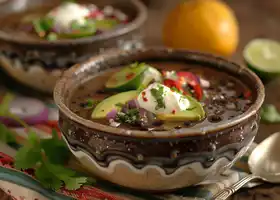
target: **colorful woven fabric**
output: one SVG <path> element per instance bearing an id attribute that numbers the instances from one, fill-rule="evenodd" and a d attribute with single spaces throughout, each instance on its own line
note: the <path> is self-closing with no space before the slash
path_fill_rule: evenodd
<path id="1" fill-rule="evenodd" d="M 248 174 L 249 170 L 247 165 L 248 155 L 251 152 L 255 145 L 253 144 L 246 155 L 241 158 L 232 169 L 227 171 L 219 177 L 214 180 L 210 180 L 200 185 L 181 189 L 173 193 L 158 195 L 129 190 L 113 184 L 98 180 L 96 184 L 91 186 L 85 186 L 76 191 L 69 191 L 62 189 L 60 191 L 56 192 L 43 188 L 40 184 L 32 175 L 32 173 L 20 171 L 13 168 L 13 157 L 15 154 L 17 149 L 24 141 L 27 137 L 27 134 L 24 128 L 18 127 L 17 128 L 13 122 L 7 122 L 7 123 L 11 129 L 15 130 L 17 137 L 17 143 L 9 146 L 6 144 L 0 143 L 0 167 L 0 187 L 7 193 L 11 194 L 14 199 L 25 200 L 65 199 L 80 199 L 84 200 L 101 199 L 115 200 L 128 199 L 145 199 L 150 200 L 155 199 L 175 200 L 179 199 L 188 200 L 207 200 L 223 188 L 229 186 Z M 58 111 L 52 101 L 41 101 L 37 99 L 27 98 L 17 96 L 17 103 L 11 109 L 15 112 L 23 112 L 21 117 L 30 117 L 24 121 L 30 124 L 37 134 L 42 138 L 51 137 L 51 132 L 53 128 L 57 128 Z M 254 186 L 258 183 L 255 183 L 247 186 L 250 187 Z"/>

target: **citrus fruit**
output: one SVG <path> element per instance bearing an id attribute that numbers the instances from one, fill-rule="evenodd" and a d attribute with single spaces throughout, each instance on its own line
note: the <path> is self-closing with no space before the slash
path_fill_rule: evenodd
<path id="1" fill-rule="evenodd" d="M 249 68 L 253 70 L 261 79 L 266 81 L 278 76 L 280 76 L 280 44 L 279 42 L 268 39 L 254 39 L 246 45 L 243 51 L 243 56 Z"/>
<path id="2" fill-rule="evenodd" d="M 239 30 L 236 18 L 231 8 L 224 3 L 218 0 L 184 0 L 174 8 L 166 18 L 163 28 L 163 41 L 166 46 L 174 48 L 181 48 L 226 56 L 233 54 L 237 47 L 239 39 Z"/>

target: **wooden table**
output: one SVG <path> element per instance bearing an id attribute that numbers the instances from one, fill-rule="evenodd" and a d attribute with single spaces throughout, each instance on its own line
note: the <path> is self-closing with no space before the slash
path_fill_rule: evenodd
<path id="1" fill-rule="evenodd" d="M 234 9 L 240 25 L 240 43 L 236 54 L 231 59 L 240 64 L 244 64 L 242 58 L 242 50 L 247 43 L 252 39 L 256 37 L 265 37 L 273 39 L 280 40 L 280 0 L 271 0 L 267 1 L 263 0 L 224 0 Z M 181 0 L 151 0 L 149 7 L 149 19 L 146 28 L 147 44 L 152 45 L 161 45 L 161 29 L 163 20 L 167 13 L 174 5 Z M 280 185 L 275 185 L 265 184 L 263 186 L 248 190 L 249 189 L 243 189 L 231 198 L 233 200 L 280 200 Z M 272 82 L 266 85 L 266 103 L 274 103 L 280 110 L 280 79 Z M 259 142 L 271 134 L 279 130 L 280 130 L 280 124 L 270 125 L 261 124 L 259 132 L 255 142 Z"/>

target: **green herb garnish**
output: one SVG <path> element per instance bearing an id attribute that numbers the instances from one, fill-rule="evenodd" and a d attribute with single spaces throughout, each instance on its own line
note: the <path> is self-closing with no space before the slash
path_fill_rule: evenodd
<path id="1" fill-rule="evenodd" d="M 64 142 L 58 138 L 56 131 L 53 131 L 53 137 L 50 139 L 40 139 L 35 132 L 30 131 L 28 134 L 28 138 L 26 144 L 18 150 L 15 159 L 15 167 L 18 169 L 34 169 L 36 178 L 40 181 L 40 183 L 46 187 L 55 190 L 59 190 L 64 184 L 66 189 L 73 190 L 80 188 L 83 184 L 87 182 L 87 177 L 79 177 L 75 171 L 68 169 L 64 167 L 65 162 L 69 159 L 70 153 Z"/>
<path id="2" fill-rule="evenodd" d="M 4 143 L 9 144 L 16 143 L 16 138 L 14 133 L 3 124 L 0 124 L 0 141 Z"/>
<path id="3" fill-rule="evenodd" d="M 87 99 L 85 103 L 81 103 L 80 106 L 87 109 L 90 109 L 94 107 L 102 101 L 98 100 L 92 99 Z"/>
<path id="4" fill-rule="evenodd" d="M 18 150 L 15 159 L 15 167 L 21 170 L 34 169 L 36 179 L 43 185 L 48 188 L 52 189 L 57 190 L 64 186 L 66 189 L 73 190 L 80 188 L 83 184 L 87 183 L 87 177 L 79 177 L 77 173 L 70 169 L 63 167 L 69 159 L 71 154 L 67 146 L 62 139 L 59 138 L 57 132 L 53 129 L 52 138 L 48 139 L 42 139 L 23 121 L 9 112 L 9 104 L 14 96 L 10 94 L 4 95 L 4 97 L 0 105 L 0 117 L 8 117 L 14 120 L 25 127 L 28 132 L 28 137 L 25 144 Z M 4 125 L 0 123 L 0 127 L 1 135 L 0 140 L 6 142 L 15 142 L 15 138 L 12 132 Z"/>
<path id="5" fill-rule="evenodd" d="M 183 94 L 182 91 L 181 92 L 178 88 L 174 87 L 171 87 L 171 91 L 181 94 Z"/>
<path id="6" fill-rule="evenodd" d="M 166 107 L 163 96 L 164 96 L 164 87 L 162 86 L 158 86 L 158 89 L 152 88 L 151 91 L 152 96 L 154 97 L 157 103 L 157 105 L 155 109 L 157 110 L 161 108 L 165 108 Z"/>
<path id="7" fill-rule="evenodd" d="M 118 112 L 116 116 L 116 121 L 122 123 L 127 123 L 133 125 L 137 124 L 139 121 L 140 116 L 139 115 L 139 110 L 135 108 L 136 109 L 131 109 L 126 112 L 127 113 L 122 112 Z"/>
<path id="8" fill-rule="evenodd" d="M 272 123 L 280 123 L 280 114 L 274 105 L 268 104 L 267 105 L 263 105 L 261 109 L 261 120 L 265 122 Z"/>

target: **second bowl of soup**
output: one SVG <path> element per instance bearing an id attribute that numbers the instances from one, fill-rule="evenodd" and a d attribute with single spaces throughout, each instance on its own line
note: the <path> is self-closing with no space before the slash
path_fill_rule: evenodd
<path id="1" fill-rule="evenodd" d="M 135 48 L 142 44 L 141 39 L 142 32 L 141 29 L 147 17 L 147 12 L 145 7 L 139 0 L 108 0 L 98 1 L 82 0 L 78 1 L 46 0 L 41 1 L 33 0 L 21 1 L 15 0 L 11 0 L 0 4 L 1 17 L 0 15 L 0 65 L 11 77 L 24 84 L 42 91 L 52 93 L 55 83 L 61 76 L 63 72 L 74 64 L 84 61 L 94 54 L 113 48 Z"/>

